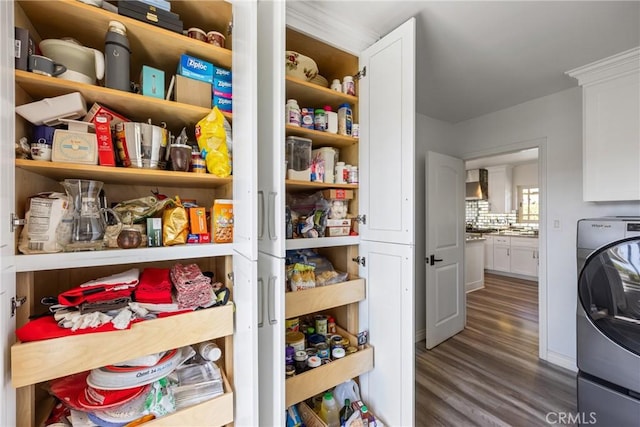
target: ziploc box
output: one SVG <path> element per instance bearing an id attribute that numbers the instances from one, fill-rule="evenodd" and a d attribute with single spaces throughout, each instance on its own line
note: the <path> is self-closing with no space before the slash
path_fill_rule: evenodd
<path id="1" fill-rule="evenodd" d="M 228 82 L 232 82 L 232 74 L 231 70 L 215 66 L 213 68 L 213 78 L 216 79 L 223 80 Z"/>
<path id="2" fill-rule="evenodd" d="M 177 74 L 194 79 L 209 83 L 213 83 L 214 69 L 214 65 L 206 61 L 190 56 L 186 54 L 182 54 L 178 65 Z"/>
<path id="3" fill-rule="evenodd" d="M 212 107 L 217 107 L 220 111 L 232 113 L 232 99 L 222 97 L 218 96 L 214 96 L 213 99 Z"/>
<path id="4" fill-rule="evenodd" d="M 218 96 L 223 98 L 232 99 L 232 82 L 224 80 L 214 77 L 212 88 L 213 92 L 213 96 Z"/>

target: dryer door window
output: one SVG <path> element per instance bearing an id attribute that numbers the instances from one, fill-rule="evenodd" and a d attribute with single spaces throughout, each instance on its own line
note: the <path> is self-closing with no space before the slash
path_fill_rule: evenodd
<path id="1" fill-rule="evenodd" d="M 579 276 L 578 289 L 580 301 L 585 312 L 595 326 L 610 339 L 635 354 L 640 355 L 640 238 L 633 238 L 614 243 L 600 249 L 587 258 L 585 265 Z"/>

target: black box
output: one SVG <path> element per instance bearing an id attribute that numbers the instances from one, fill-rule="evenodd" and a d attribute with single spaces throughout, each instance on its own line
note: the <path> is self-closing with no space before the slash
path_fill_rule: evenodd
<path id="1" fill-rule="evenodd" d="M 179 15 L 139 1 L 131 0 L 124 1 L 122 0 L 117 2 L 119 14 L 125 16 L 182 34 L 183 28 L 183 22 L 179 19 Z"/>
<path id="2" fill-rule="evenodd" d="M 28 59 L 29 55 L 35 54 L 35 44 L 27 29 L 16 27 L 14 28 L 15 50 L 14 48 L 15 63 L 15 69 L 27 71 L 28 67 Z"/>

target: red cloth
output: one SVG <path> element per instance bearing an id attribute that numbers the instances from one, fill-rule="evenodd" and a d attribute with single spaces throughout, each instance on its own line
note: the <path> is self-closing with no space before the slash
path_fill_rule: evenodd
<path id="1" fill-rule="evenodd" d="M 116 331 L 117 329 L 109 322 L 97 328 L 91 328 L 81 329 L 74 331 L 59 326 L 53 316 L 45 316 L 30 321 L 20 328 L 16 329 L 16 336 L 19 341 L 26 342 L 42 340 L 91 333 Z M 135 323 L 142 319 L 135 319 L 129 325 L 127 328 L 128 330 L 134 322 Z"/>
<path id="2" fill-rule="evenodd" d="M 143 303 L 162 304 L 172 303 L 172 298 L 171 291 L 172 285 L 170 277 L 170 270 L 163 268 L 145 268 L 140 277 L 140 281 L 134 292 L 135 301 Z"/>

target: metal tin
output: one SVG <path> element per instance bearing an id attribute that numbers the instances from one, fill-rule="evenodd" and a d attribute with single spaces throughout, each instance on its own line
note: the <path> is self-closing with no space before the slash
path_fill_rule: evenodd
<path id="1" fill-rule="evenodd" d="M 300 318 L 296 317 L 295 318 L 287 319 L 285 321 L 285 325 L 286 331 L 293 331 L 298 332 L 299 330 L 299 319 Z"/>
<path id="2" fill-rule="evenodd" d="M 320 343 L 316 345 L 317 354 L 321 359 L 325 359 L 330 357 L 330 351 L 329 347 L 330 346 L 325 343 Z"/>
<path id="3" fill-rule="evenodd" d="M 322 335 L 326 336 L 328 332 L 328 321 L 327 316 L 321 315 L 316 315 L 314 319 L 315 319 L 315 327 L 316 333 Z"/>

